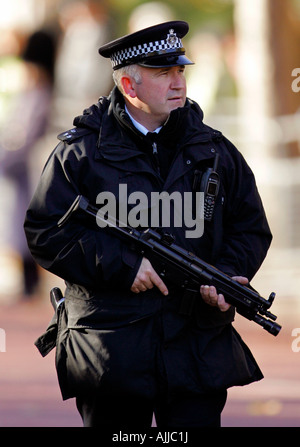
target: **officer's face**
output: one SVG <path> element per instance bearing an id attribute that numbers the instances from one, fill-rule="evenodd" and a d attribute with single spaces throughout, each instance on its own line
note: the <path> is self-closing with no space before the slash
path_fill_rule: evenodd
<path id="1" fill-rule="evenodd" d="M 158 68 L 151 68 L 139 67 L 140 77 L 140 82 L 133 81 L 134 93 L 131 98 L 140 115 L 148 121 L 152 120 L 153 124 L 157 127 L 165 122 L 171 111 L 179 107 L 183 107 L 186 99 L 186 82 L 184 74 L 185 66 L 176 66 L 178 67 Z"/>

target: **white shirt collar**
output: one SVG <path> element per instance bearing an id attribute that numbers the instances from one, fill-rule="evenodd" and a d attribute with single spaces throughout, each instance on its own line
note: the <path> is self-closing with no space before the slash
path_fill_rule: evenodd
<path id="1" fill-rule="evenodd" d="M 133 124 L 139 131 L 145 135 L 150 131 L 144 126 L 134 119 L 129 112 L 127 107 L 125 104 L 125 110 L 129 116 Z M 158 128 L 153 131 L 156 133 L 157 133 L 161 130 L 162 126 L 159 126 Z"/>

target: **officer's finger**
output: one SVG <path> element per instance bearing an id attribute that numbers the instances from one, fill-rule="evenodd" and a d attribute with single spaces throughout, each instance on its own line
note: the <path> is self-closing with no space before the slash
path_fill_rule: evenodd
<path id="1" fill-rule="evenodd" d="M 213 286 L 209 286 L 205 285 L 207 286 L 201 286 L 200 290 L 202 297 L 206 303 L 212 306 L 219 307 L 219 309 L 223 312 L 227 311 L 230 307 L 231 305 L 226 302 L 224 297 L 222 294 L 218 294 L 216 288 Z"/>
<path id="2" fill-rule="evenodd" d="M 248 278 L 241 276 L 235 276 L 231 278 L 238 282 L 244 285 L 248 284 L 249 282 Z"/>
<path id="3" fill-rule="evenodd" d="M 163 281 L 158 274 L 154 271 L 153 271 L 150 278 L 153 284 L 160 290 L 162 294 L 167 295 L 169 294 L 168 289 L 164 282 Z"/>
<path id="4" fill-rule="evenodd" d="M 206 303 L 212 305 L 212 306 L 216 306 L 217 304 L 217 298 L 216 288 L 213 286 L 203 285 L 205 286 L 201 286 L 200 290 L 202 297 Z"/>
<path id="5" fill-rule="evenodd" d="M 231 306 L 230 304 L 226 302 L 224 296 L 221 294 L 218 295 L 217 304 L 218 306 L 221 311 L 224 312 L 228 310 Z"/>

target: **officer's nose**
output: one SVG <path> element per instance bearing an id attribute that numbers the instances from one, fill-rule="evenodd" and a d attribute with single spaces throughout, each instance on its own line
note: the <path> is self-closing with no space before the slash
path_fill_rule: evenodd
<path id="1" fill-rule="evenodd" d="M 181 89 L 185 87 L 185 78 L 183 74 L 184 73 L 179 72 L 175 72 L 172 77 L 171 88 L 174 89 Z"/>

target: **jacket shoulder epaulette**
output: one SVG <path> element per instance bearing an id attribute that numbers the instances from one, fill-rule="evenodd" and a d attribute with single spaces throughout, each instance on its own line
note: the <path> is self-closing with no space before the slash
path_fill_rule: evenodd
<path id="1" fill-rule="evenodd" d="M 81 137 L 93 132 L 93 129 L 89 128 L 82 128 L 76 127 L 69 130 L 65 131 L 61 133 L 57 136 L 58 139 L 69 144 L 76 140 L 77 139 L 81 138 Z"/>
<path id="2" fill-rule="evenodd" d="M 212 140 L 217 141 L 221 141 L 223 139 L 223 135 L 221 131 L 215 129 L 207 125 L 206 126 L 207 128 L 209 133 L 210 133 Z"/>

